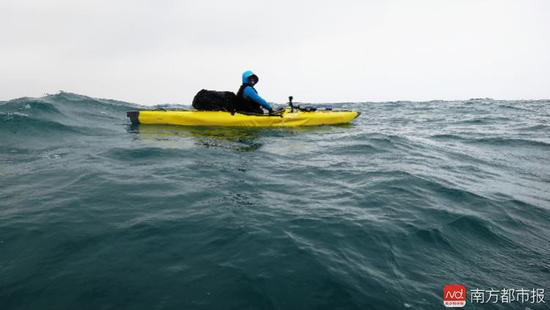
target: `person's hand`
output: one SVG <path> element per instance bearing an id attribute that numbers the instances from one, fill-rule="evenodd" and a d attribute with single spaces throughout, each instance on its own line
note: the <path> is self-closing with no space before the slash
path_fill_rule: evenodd
<path id="1" fill-rule="evenodd" d="M 276 110 L 270 109 L 269 111 L 269 115 L 275 115 L 279 116 L 283 114 L 281 113 L 285 110 L 283 109 L 279 109 L 275 111 Z"/>

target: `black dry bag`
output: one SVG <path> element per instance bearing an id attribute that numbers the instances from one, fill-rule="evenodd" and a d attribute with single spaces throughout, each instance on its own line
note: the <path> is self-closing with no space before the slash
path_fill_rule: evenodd
<path id="1" fill-rule="evenodd" d="M 228 91 L 214 91 L 203 89 L 197 93 L 194 98 L 192 104 L 193 107 L 198 110 L 209 111 L 223 111 L 234 112 L 238 99 L 236 95 L 232 92 Z"/>

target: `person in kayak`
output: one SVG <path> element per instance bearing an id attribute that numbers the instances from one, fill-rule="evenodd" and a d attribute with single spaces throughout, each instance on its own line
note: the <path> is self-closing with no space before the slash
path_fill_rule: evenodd
<path id="1" fill-rule="evenodd" d="M 254 86 L 259 80 L 258 76 L 249 70 L 250 71 L 245 71 L 242 75 L 242 84 L 237 92 L 237 96 L 239 100 L 239 105 L 236 110 L 247 112 L 255 113 L 259 114 L 263 114 L 262 107 L 269 111 L 270 115 L 274 113 L 272 106 L 265 100 L 259 96 Z"/>

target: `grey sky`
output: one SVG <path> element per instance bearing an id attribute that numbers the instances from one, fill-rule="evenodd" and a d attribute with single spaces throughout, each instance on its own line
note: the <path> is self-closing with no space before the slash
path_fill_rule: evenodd
<path id="1" fill-rule="evenodd" d="M 63 90 L 96 97 L 116 99 L 145 104 L 170 103 L 189 103 L 200 88 L 237 91 L 242 71 L 251 69 L 261 77 L 257 88 L 263 97 L 272 102 L 285 102 L 288 95 L 294 95 L 298 101 L 309 102 L 456 99 L 487 97 L 503 99 L 550 98 L 550 0 L 474 0 L 302 1 L 250 1 L 88 0 L 0 0 L 0 101 L 23 96 L 38 96 Z"/>

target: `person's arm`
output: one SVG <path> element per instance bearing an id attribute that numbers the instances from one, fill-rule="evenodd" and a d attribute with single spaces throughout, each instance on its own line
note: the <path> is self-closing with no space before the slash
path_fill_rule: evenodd
<path id="1" fill-rule="evenodd" d="M 244 90 L 244 94 L 245 98 L 247 98 L 259 104 L 263 107 L 270 111 L 272 110 L 272 106 L 266 101 L 262 98 L 250 87 L 246 87 Z"/>

